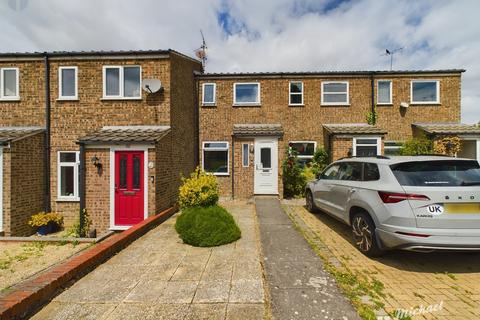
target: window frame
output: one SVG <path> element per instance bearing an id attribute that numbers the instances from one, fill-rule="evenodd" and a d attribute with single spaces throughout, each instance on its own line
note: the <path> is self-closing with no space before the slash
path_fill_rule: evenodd
<path id="1" fill-rule="evenodd" d="M 289 84 L 289 106 L 304 106 L 304 85 L 303 81 L 290 81 Z M 300 93 L 296 92 L 291 92 L 291 85 L 294 83 L 300 83 L 301 85 L 301 91 Z M 292 103 L 291 99 L 292 95 L 300 95 L 301 97 L 301 103 Z"/>
<path id="2" fill-rule="evenodd" d="M 227 141 L 213 141 L 209 140 L 211 141 L 203 141 L 202 144 L 202 170 L 208 173 L 212 174 L 216 176 L 229 176 L 230 174 L 230 155 L 229 142 Z M 227 172 L 207 172 L 204 165 L 205 163 L 205 158 L 204 154 L 205 150 L 212 151 L 227 151 Z M 207 144 L 208 143 L 226 143 L 226 147 L 224 148 L 215 147 L 213 148 L 211 147 L 205 148 L 205 144 Z"/>
<path id="3" fill-rule="evenodd" d="M 410 104 L 415 105 L 433 105 L 440 104 L 440 80 L 434 79 L 431 80 L 427 79 L 416 79 L 410 81 Z M 413 84 L 416 83 L 427 83 L 429 82 L 436 83 L 436 101 L 414 101 L 413 98 Z"/>
<path id="4" fill-rule="evenodd" d="M 80 201 L 79 194 L 79 162 L 80 151 L 58 151 L 57 154 L 57 201 Z M 74 196 L 61 196 L 61 167 L 74 167 Z M 60 155 L 63 153 L 75 153 L 76 157 L 76 162 L 60 162 Z"/>
<path id="5" fill-rule="evenodd" d="M 76 66 L 60 66 L 58 69 L 58 99 L 56 100 L 66 100 L 64 101 L 73 100 L 78 100 L 78 67 Z M 75 95 L 73 96 L 64 96 L 62 92 L 62 80 L 63 82 L 62 71 L 64 70 L 68 70 L 72 68 L 75 72 L 75 86 L 74 84 Z"/>
<path id="6" fill-rule="evenodd" d="M 376 146 L 377 148 L 376 156 L 382 155 L 381 154 L 381 142 L 382 138 L 378 136 L 357 136 L 352 138 L 352 156 L 357 156 L 357 152 L 356 150 L 357 146 L 373 146 L 373 144 L 358 144 L 356 141 L 359 139 L 371 139 L 371 140 L 375 139 L 377 142 Z"/>
<path id="7" fill-rule="evenodd" d="M 142 69 L 141 65 L 102 65 L 103 81 L 102 100 L 142 100 Z M 124 94 L 124 88 L 125 84 L 124 77 L 124 69 L 130 67 L 138 67 L 140 72 L 139 73 L 140 77 L 139 78 L 139 96 L 133 97 L 126 97 Z M 119 95 L 107 95 L 106 88 L 106 73 L 107 69 L 119 69 Z"/>
<path id="8" fill-rule="evenodd" d="M 3 67 L 5 68 L 0 68 L 0 100 L 3 101 L 16 101 L 20 100 L 19 85 L 19 68 L 17 67 Z M 5 96 L 4 87 L 4 72 L 7 71 L 12 71 L 12 70 L 16 72 L 16 85 L 15 83 L 16 95 L 14 96 Z"/>
<path id="9" fill-rule="evenodd" d="M 237 82 L 233 84 L 233 105 L 236 106 L 260 106 L 261 104 L 261 86 L 260 82 Z M 255 102 L 237 102 L 236 97 L 236 89 L 237 85 L 257 85 L 258 87 L 257 101 Z"/>
<path id="10" fill-rule="evenodd" d="M 393 82 L 392 80 L 384 79 L 380 79 L 378 80 L 377 81 L 377 105 L 393 105 Z M 389 82 L 389 87 L 390 93 L 389 98 L 389 102 L 379 102 L 379 83 L 381 82 Z"/>
<path id="11" fill-rule="evenodd" d="M 248 143 L 242 143 L 242 167 L 245 167 L 243 168 L 249 167 L 250 163 L 250 144 Z M 247 150 L 245 154 L 245 146 L 247 146 Z M 245 156 L 246 154 L 246 158 L 245 160 Z M 246 159 L 246 163 L 245 165 L 245 161 Z"/>
<path id="12" fill-rule="evenodd" d="M 384 148 L 383 152 L 384 156 L 386 154 L 385 152 L 387 149 L 392 150 L 398 150 L 402 149 L 403 143 L 405 142 L 399 141 L 387 140 L 389 141 L 384 141 Z M 392 145 L 387 146 L 387 143 L 393 143 L 397 144 L 394 146 L 390 146 Z"/>
<path id="13" fill-rule="evenodd" d="M 314 145 L 314 154 L 312 156 L 304 155 L 297 155 L 298 158 L 305 159 L 313 159 L 315 152 L 317 148 L 317 143 L 316 141 L 306 140 L 298 140 L 296 141 L 291 141 L 287 142 L 290 144 L 301 143 L 313 143 Z"/>
<path id="14" fill-rule="evenodd" d="M 202 86 L 202 105 L 205 106 L 214 106 L 216 103 L 216 83 L 203 83 Z M 208 85 L 212 85 L 213 87 L 213 101 L 205 101 L 205 87 Z"/>
<path id="15" fill-rule="evenodd" d="M 324 106 L 349 106 L 350 104 L 349 85 L 349 81 L 322 81 L 321 84 L 321 105 Z M 325 94 L 344 94 L 346 93 L 346 102 L 325 102 L 324 99 Z M 329 92 L 325 92 L 325 88 L 324 90 L 326 84 L 346 84 L 346 92 Z"/>

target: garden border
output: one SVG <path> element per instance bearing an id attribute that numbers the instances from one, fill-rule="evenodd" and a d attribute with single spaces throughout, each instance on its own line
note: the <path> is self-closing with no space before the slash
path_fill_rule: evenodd
<path id="1" fill-rule="evenodd" d="M 114 235 L 100 243 L 75 255 L 67 260 L 44 271 L 28 279 L 13 286 L 4 293 L 0 295 L 0 320 L 7 319 L 19 319 L 24 318 L 36 311 L 59 293 L 65 288 L 91 271 L 96 267 L 124 248 L 154 227 L 160 224 L 166 220 L 178 210 L 176 206 L 167 209 L 153 216 L 149 217 L 143 221 L 125 231 Z"/>

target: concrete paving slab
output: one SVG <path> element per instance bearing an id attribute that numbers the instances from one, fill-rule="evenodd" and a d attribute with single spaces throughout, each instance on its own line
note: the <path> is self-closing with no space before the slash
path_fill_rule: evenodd
<path id="1" fill-rule="evenodd" d="M 263 284 L 261 279 L 254 280 L 242 279 L 240 280 L 233 280 L 231 289 L 229 302 L 234 303 L 260 303 L 264 302 Z"/>
<path id="2" fill-rule="evenodd" d="M 109 313 L 115 308 L 115 304 L 91 303 L 84 304 L 56 302 L 52 302 L 44 308 L 30 319 L 35 320 L 70 320 L 79 319 L 92 320 L 96 320 Z"/>
<path id="3" fill-rule="evenodd" d="M 230 281 L 203 281 L 199 283 L 193 302 L 196 303 L 227 303 L 228 301 L 230 289 Z"/>
<path id="4" fill-rule="evenodd" d="M 263 319 L 265 311 L 263 304 L 229 304 L 227 307 L 227 313 L 226 320 L 236 320 L 257 319 Z"/>
<path id="5" fill-rule="evenodd" d="M 150 279 L 148 280 L 144 280 L 140 281 L 124 300 L 126 302 L 132 302 L 145 303 L 154 302 L 158 301 L 160 297 L 164 294 L 167 286 L 168 281 L 160 281 L 156 279 Z"/>
<path id="6" fill-rule="evenodd" d="M 226 313 L 226 304 L 193 304 L 190 308 L 185 320 L 221 320 L 225 319 Z"/>
<path id="7" fill-rule="evenodd" d="M 275 319 L 360 319 L 350 302 L 345 298 L 335 283 L 333 278 L 323 267 L 323 262 L 310 247 L 302 235 L 295 230 L 291 221 L 281 207 L 279 200 L 273 197 L 257 197 L 255 201 L 260 227 L 260 231 L 266 276 L 271 298 L 272 314 Z"/>
<path id="8" fill-rule="evenodd" d="M 159 297 L 158 302 L 163 303 L 192 303 L 198 284 L 198 281 L 169 281 L 165 287 L 163 295 Z"/>

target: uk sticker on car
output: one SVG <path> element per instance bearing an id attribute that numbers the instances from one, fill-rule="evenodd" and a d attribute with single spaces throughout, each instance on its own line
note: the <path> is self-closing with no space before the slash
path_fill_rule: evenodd
<path id="1" fill-rule="evenodd" d="M 434 205 L 429 205 L 427 208 L 427 212 L 433 215 L 439 215 L 444 213 L 444 207 L 442 205 L 436 204 L 432 204 Z"/>

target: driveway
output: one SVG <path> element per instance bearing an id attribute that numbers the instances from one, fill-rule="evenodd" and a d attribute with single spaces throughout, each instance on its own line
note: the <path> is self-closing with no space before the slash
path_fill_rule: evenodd
<path id="1" fill-rule="evenodd" d="M 430 312 L 411 317 L 415 319 L 480 319 L 480 253 L 434 253 L 426 254 L 402 251 L 393 251 L 381 258 L 371 259 L 358 252 L 351 241 L 351 233 L 348 227 L 323 213 L 311 214 L 299 203 L 284 201 L 284 208 L 291 217 L 299 225 L 303 225 L 304 232 L 312 232 L 321 242 L 325 247 L 322 251 L 334 258 L 343 266 L 355 275 L 367 277 L 371 280 L 383 284 L 383 293 L 381 299 L 387 312 L 394 313 L 397 309 L 419 311 L 423 305 L 424 312 L 431 305 Z M 431 311 L 435 304 L 437 311 Z"/>
<path id="2" fill-rule="evenodd" d="M 230 202 L 223 204 L 234 216 L 242 231 L 242 238 L 233 244 L 212 248 L 196 248 L 182 243 L 174 229 L 175 216 L 168 220 L 142 237 L 59 295 L 35 315 L 32 319 L 199 319 L 263 319 L 265 310 L 264 303 L 264 293 L 260 260 L 259 240 L 256 230 L 257 223 L 253 205 L 237 202 Z"/>

